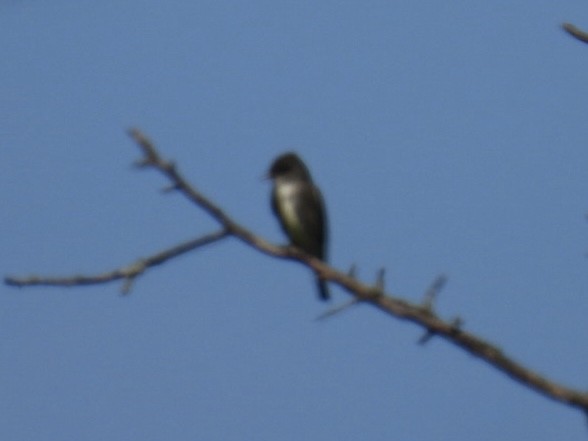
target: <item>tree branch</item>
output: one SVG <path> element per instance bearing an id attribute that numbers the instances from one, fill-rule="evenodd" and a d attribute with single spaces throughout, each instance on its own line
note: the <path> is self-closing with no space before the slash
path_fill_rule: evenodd
<path id="1" fill-rule="evenodd" d="M 171 259 L 208 244 L 221 240 L 229 235 L 225 228 L 216 232 L 185 242 L 146 258 L 139 259 L 125 267 L 100 274 L 89 276 L 82 275 L 66 277 L 43 277 L 39 276 L 17 277 L 7 276 L 4 280 L 6 285 L 19 287 L 30 286 L 50 286 L 71 287 L 87 285 L 103 284 L 120 280 L 125 281 L 121 290 L 122 294 L 128 294 L 135 279 L 142 274 L 149 268 L 162 264 Z"/>
<path id="2" fill-rule="evenodd" d="M 426 341 L 436 335 L 483 361 L 523 385 L 553 400 L 576 408 L 588 414 L 588 394 L 558 384 L 526 367 L 501 351 L 498 347 L 462 329 L 460 319 L 445 321 L 438 317 L 433 308 L 433 300 L 445 282 L 443 277 L 437 279 L 427 293 L 423 305 L 411 304 L 385 291 L 382 270 L 374 286 L 364 284 L 355 279 L 355 270 L 346 274 L 338 271 L 319 260 L 293 247 L 282 247 L 271 244 L 235 222 L 219 207 L 188 183 L 178 171 L 174 164 L 163 159 L 150 140 L 137 129 L 133 129 L 129 133 L 144 154 L 138 166 L 155 168 L 170 181 L 170 188 L 179 192 L 206 212 L 221 225 L 221 230 L 206 236 L 181 244 L 145 259 L 141 259 L 127 267 L 94 276 L 76 276 L 68 278 L 53 278 L 31 277 L 25 278 L 7 277 L 4 283 L 14 286 L 46 285 L 59 286 L 75 286 L 104 283 L 124 279 L 128 285 L 146 270 L 187 252 L 229 236 L 236 237 L 245 244 L 267 255 L 300 263 L 312 269 L 322 278 L 341 287 L 355 298 L 353 304 L 361 302 L 370 304 L 387 314 L 401 320 L 412 322 L 424 330 L 426 335 L 420 340 Z"/>
<path id="3" fill-rule="evenodd" d="M 569 34 L 573 37 L 582 42 L 587 43 L 588 43 L 588 32 L 584 31 L 583 31 L 572 24 L 568 23 L 563 23 L 562 28 Z"/>

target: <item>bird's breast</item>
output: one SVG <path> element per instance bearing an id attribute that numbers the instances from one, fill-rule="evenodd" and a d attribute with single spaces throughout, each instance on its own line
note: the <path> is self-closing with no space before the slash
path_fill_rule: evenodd
<path id="1" fill-rule="evenodd" d="M 281 216 L 285 222 L 291 228 L 295 228 L 294 225 L 298 224 L 298 212 L 297 208 L 298 204 L 298 185 L 286 182 L 277 186 L 276 190 L 277 202 Z"/>

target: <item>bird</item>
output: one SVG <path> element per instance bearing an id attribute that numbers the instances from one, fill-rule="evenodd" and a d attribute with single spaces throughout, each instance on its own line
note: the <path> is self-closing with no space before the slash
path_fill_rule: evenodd
<path id="1" fill-rule="evenodd" d="M 325 261 L 327 257 L 328 228 L 325 205 L 322 195 L 318 187 L 314 184 L 308 168 L 299 156 L 293 152 L 286 152 L 275 158 L 271 165 L 267 176 L 273 183 L 271 198 L 271 207 L 290 243 L 307 253 L 321 260 Z M 326 281 L 317 277 L 317 285 L 320 300 L 328 300 L 330 296 Z"/>

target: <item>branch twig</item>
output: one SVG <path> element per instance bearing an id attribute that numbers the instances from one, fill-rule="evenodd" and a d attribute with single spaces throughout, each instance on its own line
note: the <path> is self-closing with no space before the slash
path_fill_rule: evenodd
<path id="1" fill-rule="evenodd" d="M 573 37 L 582 42 L 587 43 L 588 43 L 588 32 L 584 31 L 569 23 L 563 23 L 562 28 L 569 34 Z"/>
<path id="2" fill-rule="evenodd" d="M 228 232 L 224 229 L 216 232 L 185 242 L 146 258 L 140 259 L 125 267 L 100 274 L 90 276 L 50 277 L 33 276 L 23 277 L 13 277 L 9 276 L 5 277 L 4 281 L 6 285 L 19 287 L 30 286 L 50 286 L 71 287 L 89 285 L 103 284 L 120 280 L 125 281 L 121 290 L 122 294 L 128 294 L 135 279 L 142 274 L 149 268 L 162 264 L 171 259 L 203 246 L 220 240 L 228 236 Z"/>

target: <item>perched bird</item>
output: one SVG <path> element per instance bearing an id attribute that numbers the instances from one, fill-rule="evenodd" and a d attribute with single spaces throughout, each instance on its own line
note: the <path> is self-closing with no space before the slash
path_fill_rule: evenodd
<path id="1" fill-rule="evenodd" d="M 273 182 L 273 187 L 271 201 L 272 210 L 278 219 L 283 230 L 292 244 L 309 254 L 322 260 L 326 260 L 327 230 L 327 221 L 325 207 L 322 196 L 318 188 L 314 184 L 308 169 L 301 159 L 295 153 L 289 152 L 281 155 L 275 159 L 270 168 L 268 176 Z M 317 282 L 320 298 L 325 301 L 330 297 L 325 281 L 317 278 Z"/>

